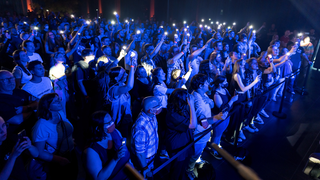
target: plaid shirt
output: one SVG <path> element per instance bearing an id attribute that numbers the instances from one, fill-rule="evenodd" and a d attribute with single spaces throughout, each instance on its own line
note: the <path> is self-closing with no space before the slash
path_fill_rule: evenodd
<path id="1" fill-rule="evenodd" d="M 146 154 L 146 158 L 149 158 L 156 154 L 158 147 L 159 138 L 158 135 L 158 125 L 157 121 L 156 116 L 152 117 L 150 117 L 143 112 L 141 112 L 138 117 L 138 118 L 132 128 L 132 147 L 135 153 L 144 153 Z"/>

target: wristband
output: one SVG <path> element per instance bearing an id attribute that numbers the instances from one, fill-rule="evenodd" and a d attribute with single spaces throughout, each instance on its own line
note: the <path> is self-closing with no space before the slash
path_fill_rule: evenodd
<path id="1" fill-rule="evenodd" d="M 184 56 L 184 52 L 182 51 L 181 52 Z"/>
<path id="2" fill-rule="evenodd" d="M 190 42 L 187 43 L 190 44 Z"/>
<path id="3" fill-rule="evenodd" d="M 148 169 L 148 165 L 143 168 L 142 167 L 142 171 L 144 171 Z"/>
<path id="4" fill-rule="evenodd" d="M 131 68 L 134 68 L 136 66 L 131 65 Z"/>

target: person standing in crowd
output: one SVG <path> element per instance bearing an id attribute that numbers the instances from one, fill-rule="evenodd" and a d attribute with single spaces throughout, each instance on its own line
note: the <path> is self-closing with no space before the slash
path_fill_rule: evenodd
<path id="1" fill-rule="evenodd" d="M 107 94 L 108 101 L 111 103 L 111 115 L 115 122 L 116 128 L 118 128 L 121 133 L 124 137 L 128 137 L 130 133 L 131 129 L 130 128 L 133 122 L 132 118 L 131 105 L 131 97 L 129 91 L 133 88 L 134 84 L 134 79 L 135 67 L 133 63 L 130 69 L 129 76 L 122 67 L 114 67 L 110 69 L 109 76 L 110 77 L 109 88 Z"/>
<path id="2" fill-rule="evenodd" d="M 91 129 L 91 138 L 89 147 L 85 149 L 84 153 L 85 155 L 85 165 L 87 172 L 87 179 L 92 180 L 101 179 L 120 180 L 124 180 L 128 178 L 124 172 L 124 167 L 126 163 L 128 163 L 130 156 L 128 149 L 126 147 L 126 142 L 123 143 L 124 139 L 123 140 L 121 133 L 115 128 L 115 124 L 111 116 L 107 112 L 103 111 L 98 111 L 92 114 Z"/>
<path id="3" fill-rule="evenodd" d="M 197 127 L 197 118 L 195 110 L 194 99 L 193 95 L 188 94 L 187 90 L 178 88 L 173 91 L 169 99 L 168 104 L 168 110 L 166 118 L 166 148 L 170 157 L 172 157 L 194 140 L 192 130 Z M 194 153 L 194 146 L 185 151 L 177 158 L 171 163 L 169 178 L 171 180 L 180 180 L 188 178 L 186 172 L 190 158 Z"/>
<path id="4" fill-rule="evenodd" d="M 227 113 L 225 114 L 219 113 L 218 115 L 212 116 L 211 110 L 214 106 L 214 101 L 207 96 L 206 93 L 209 89 L 209 85 L 207 76 L 203 74 L 197 74 L 192 78 L 191 83 L 192 89 L 194 90 L 192 94 L 194 98 L 196 117 L 197 115 L 197 124 L 195 129 L 193 133 L 194 139 L 195 140 L 198 138 L 199 134 L 207 129 L 211 128 L 211 125 L 216 123 L 220 120 L 227 118 Z M 191 156 L 188 166 L 187 174 L 190 179 L 194 179 L 196 177 L 193 171 L 195 166 L 196 161 L 200 158 L 203 150 L 206 146 L 210 138 L 211 133 L 208 132 L 202 139 L 198 141 L 194 144 L 195 154 Z M 213 129 L 214 135 L 213 133 L 212 142 L 220 145 L 221 136 L 228 124 L 228 122 L 223 122 Z M 214 155 L 219 154 L 213 150 Z M 199 159 L 202 161 L 204 160 Z"/>
<path id="5" fill-rule="evenodd" d="M 44 95 L 53 92 L 53 88 L 51 80 L 47 77 L 44 77 L 45 70 L 43 66 L 40 61 L 33 61 L 28 64 L 28 68 L 32 75 L 32 79 L 23 86 L 22 89 L 32 95 L 37 101 Z"/>
<path id="6" fill-rule="evenodd" d="M 161 103 L 157 97 L 150 96 L 143 99 L 142 104 L 142 110 L 132 128 L 132 135 L 131 140 L 132 148 L 137 160 L 138 167 L 142 170 L 142 174 L 143 174 L 145 178 L 147 173 L 154 168 L 154 160 L 159 146 L 158 125 L 156 116 L 161 112 L 162 107 Z"/>
<path id="7" fill-rule="evenodd" d="M 16 88 L 19 89 L 26 83 L 30 80 L 31 80 L 32 76 L 31 72 L 27 69 L 27 65 L 29 61 L 29 59 L 27 55 L 24 51 L 20 50 L 16 50 L 13 54 L 13 58 L 15 63 L 17 64 L 13 70 L 12 72 L 15 78 L 16 84 Z"/>
<path id="8" fill-rule="evenodd" d="M 39 158 L 47 163 L 49 167 L 48 169 L 47 176 L 48 179 L 76 179 L 78 170 L 77 159 L 74 148 L 74 144 L 72 135 L 73 131 L 73 126 L 66 117 L 66 115 L 63 111 L 63 107 L 61 103 L 61 98 L 55 93 L 50 93 L 42 96 L 39 102 L 37 112 L 38 116 L 38 120 L 34 126 L 32 132 L 32 140 L 39 152 Z"/>
<path id="9" fill-rule="evenodd" d="M 32 145 L 29 137 L 25 136 L 22 138 L 17 139 L 17 137 L 12 134 L 10 134 L 7 128 L 8 125 L 0 115 L 0 171 L 0 180 L 14 180 L 12 179 L 20 180 L 28 180 L 27 170 L 23 167 L 27 165 L 24 162 L 22 156 L 25 156 L 25 151 L 28 151 L 32 158 L 37 158 L 39 154 L 37 148 Z"/>
<path id="10" fill-rule="evenodd" d="M 33 42 L 29 40 L 25 40 L 24 42 L 23 40 L 22 46 L 25 50 L 27 55 L 29 58 L 29 62 L 35 61 L 36 60 L 41 62 L 42 64 L 43 62 L 43 61 L 41 57 L 38 53 L 35 53 L 35 47 Z"/>

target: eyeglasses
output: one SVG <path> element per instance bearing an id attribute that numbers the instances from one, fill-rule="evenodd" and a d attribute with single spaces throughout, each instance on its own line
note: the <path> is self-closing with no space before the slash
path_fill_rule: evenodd
<path id="1" fill-rule="evenodd" d="M 8 78 L 0 79 L 0 82 L 7 82 L 7 83 L 15 79 L 14 77 L 12 77 Z"/>
<path id="2" fill-rule="evenodd" d="M 114 121 L 111 121 L 103 124 L 108 126 L 104 127 L 107 128 L 111 127 L 114 123 Z"/>

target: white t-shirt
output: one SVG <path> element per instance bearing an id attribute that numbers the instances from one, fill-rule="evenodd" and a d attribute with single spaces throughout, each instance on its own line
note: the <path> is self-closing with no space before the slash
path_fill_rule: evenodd
<path id="1" fill-rule="evenodd" d="M 42 64 L 43 62 L 43 61 L 41 57 L 38 53 L 33 53 L 33 55 L 32 56 L 28 56 L 30 60 L 29 59 L 29 63 L 36 60 L 41 62 Z"/>
<path id="2" fill-rule="evenodd" d="M 25 84 L 21 89 L 27 92 L 35 97 L 39 99 L 44 95 L 52 92 L 53 88 L 51 80 L 47 77 L 42 77 L 42 81 L 39 83 L 34 83 L 30 81 Z"/>
<path id="3" fill-rule="evenodd" d="M 57 128 L 57 124 L 54 124 L 44 119 L 39 119 L 34 126 L 32 130 L 32 140 L 33 142 L 37 142 L 46 141 L 45 150 L 46 151 L 50 153 L 54 153 L 57 148 L 58 138 Z M 68 120 L 66 117 L 66 115 L 61 111 L 59 112 L 61 116 L 63 121 L 68 122 L 72 127 L 72 125 Z"/>
<path id="4" fill-rule="evenodd" d="M 154 89 L 153 90 L 154 97 L 155 95 L 158 99 L 159 97 L 160 103 L 161 101 L 162 108 L 167 108 L 167 105 L 168 97 L 166 93 L 168 88 L 167 87 L 163 81 L 161 84 L 162 85 L 155 85 Z"/>

